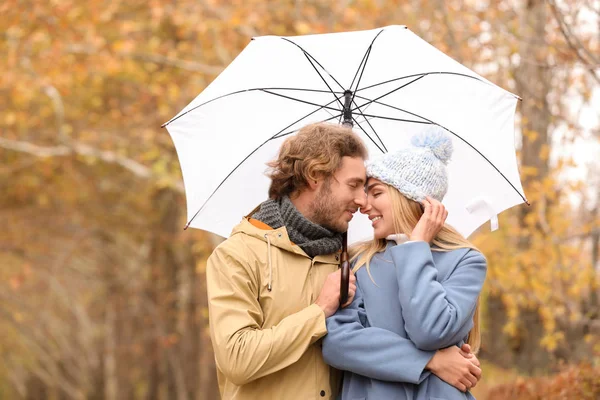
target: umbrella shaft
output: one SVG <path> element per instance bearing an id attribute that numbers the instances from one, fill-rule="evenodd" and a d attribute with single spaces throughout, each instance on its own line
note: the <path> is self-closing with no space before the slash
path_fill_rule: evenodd
<path id="1" fill-rule="evenodd" d="M 353 94 L 351 90 L 347 90 L 344 92 L 344 96 L 345 102 L 344 100 L 343 119 L 343 125 L 353 127 L 353 120 L 351 106 Z"/>

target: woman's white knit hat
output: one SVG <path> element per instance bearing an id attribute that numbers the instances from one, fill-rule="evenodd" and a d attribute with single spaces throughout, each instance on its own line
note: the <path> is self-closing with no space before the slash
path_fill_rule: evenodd
<path id="1" fill-rule="evenodd" d="M 365 162 L 367 176 L 375 178 L 394 187 L 405 196 L 417 202 L 422 202 L 427 195 L 441 202 L 448 189 L 448 179 L 446 166 L 450 159 L 453 149 L 451 136 L 442 128 L 434 124 L 422 132 L 412 137 L 411 142 L 412 146 L 395 152 L 387 153 L 377 158 Z"/>

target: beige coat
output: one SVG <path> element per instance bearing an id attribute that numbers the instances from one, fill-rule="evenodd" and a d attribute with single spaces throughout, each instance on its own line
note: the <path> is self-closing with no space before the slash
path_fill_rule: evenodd
<path id="1" fill-rule="evenodd" d="M 274 230 L 259 221 L 244 219 L 233 231 L 231 237 L 216 248 L 207 263 L 207 281 L 211 338 L 215 354 L 220 393 L 223 399 L 335 399 L 339 389 L 339 373 L 323 362 L 320 339 L 327 333 L 324 312 L 315 303 L 328 274 L 337 270 L 339 263 L 339 254 L 311 257 L 291 242 L 284 227 Z"/>

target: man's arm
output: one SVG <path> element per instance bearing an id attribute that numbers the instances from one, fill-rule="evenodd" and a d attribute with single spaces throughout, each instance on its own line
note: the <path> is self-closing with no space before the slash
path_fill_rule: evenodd
<path id="1" fill-rule="evenodd" d="M 473 313 L 485 279 L 487 265 L 484 257 L 479 252 L 470 251 L 464 256 L 448 279 L 441 283 L 437 281 L 438 271 L 435 266 L 429 244 L 425 242 L 420 241 L 396 246 L 390 250 L 396 268 L 399 287 L 399 297 L 405 322 L 405 328 L 410 338 L 422 350 L 436 350 L 456 344 L 467 336 L 473 325 Z"/>
<path id="2" fill-rule="evenodd" d="M 280 370 L 296 362 L 314 342 L 326 334 L 325 315 L 323 311 L 318 305 L 314 304 L 286 317 L 275 326 L 268 329 L 261 329 L 264 319 L 263 313 L 258 300 L 259 289 L 256 277 L 247 262 L 244 243 L 239 239 L 231 239 L 217 248 L 210 257 L 207 264 L 207 285 L 211 339 L 219 368 L 235 385 L 242 385 Z"/>

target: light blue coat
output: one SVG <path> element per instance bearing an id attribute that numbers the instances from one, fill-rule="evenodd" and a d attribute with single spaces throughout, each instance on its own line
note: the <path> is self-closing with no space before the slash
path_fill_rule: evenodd
<path id="1" fill-rule="evenodd" d="M 432 251 L 426 242 L 411 242 L 399 245 L 389 241 L 386 250 L 374 256 L 369 266 L 374 283 L 363 265 L 357 272 L 357 292 L 351 305 L 339 311 L 327 320 L 328 333 L 323 342 L 323 354 L 326 362 L 339 369 L 345 370 L 341 398 L 345 400 L 371 399 L 400 400 L 439 400 L 474 399 L 471 394 L 462 392 L 425 370 L 426 365 L 438 349 L 463 343 L 472 327 L 474 311 L 486 274 L 486 262 L 481 253 L 468 249 L 463 249 L 446 252 Z"/>

